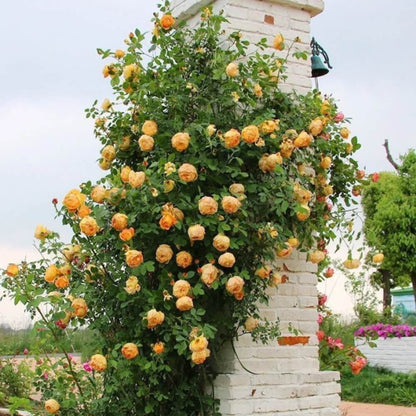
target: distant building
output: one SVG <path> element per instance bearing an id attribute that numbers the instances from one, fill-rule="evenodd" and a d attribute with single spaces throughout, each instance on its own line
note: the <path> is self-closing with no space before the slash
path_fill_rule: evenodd
<path id="1" fill-rule="evenodd" d="M 411 314 L 415 314 L 416 312 L 415 301 L 412 287 L 408 288 L 394 289 L 391 291 L 392 297 L 392 304 L 394 311 L 404 316 Z"/>

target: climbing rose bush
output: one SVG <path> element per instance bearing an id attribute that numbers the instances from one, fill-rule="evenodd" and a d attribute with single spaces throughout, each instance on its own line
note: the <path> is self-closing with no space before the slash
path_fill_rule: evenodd
<path id="1" fill-rule="evenodd" d="M 258 316 L 258 304 L 267 302 L 266 289 L 285 281 L 271 262 L 277 256 L 288 257 L 294 248 L 312 251 L 311 261 L 318 264 L 326 258 L 325 243 L 336 236 L 333 230 L 343 224 L 343 210 L 350 205 L 357 166 L 352 154 L 360 147 L 355 137 L 349 139 L 334 100 L 315 91 L 304 96 L 281 91 L 288 59 L 307 59 L 298 39 L 290 43 L 278 34 L 271 49 L 272 40 L 262 39 L 253 50 L 239 32 L 225 35 L 221 27 L 226 18 L 204 9 L 198 26 L 191 30 L 175 19 L 165 5 L 155 15 L 150 50 L 143 51 L 144 34 L 137 30 L 126 38 L 126 50 L 97 50 L 106 62 L 102 72 L 113 88 L 114 95 L 86 110 L 86 116 L 95 121 L 94 134 L 103 146 L 98 163 L 107 174 L 95 184 L 88 180 L 64 195 L 61 205 L 54 199 L 58 217 L 73 230 L 72 242 L 66 246 L 55 233 L 41 226 L 36 231 L 43 260 L 7 267 L 3 285 L 34 314 L 42 314 L 36 325 L 39 335 L 60 346 L 67 327 L 89 326 L 99 332 L 101 347 L 79 371 L 68 360 L 67 375 L 52 383 L 52 375 L 39 388 L 50 412 L 62 415 L 187 415 L 218 414 L 216 398 L 207 392 L 214 376 L 215 356 L 224 343 L 243 331 L 250 331 L 254 340 L 268 341 L 279 336 L 278 322 L 269 322 Z"/>

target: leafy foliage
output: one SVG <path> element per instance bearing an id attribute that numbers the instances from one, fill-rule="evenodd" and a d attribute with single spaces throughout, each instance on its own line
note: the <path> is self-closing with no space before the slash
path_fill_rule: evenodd
<path id="1" fill-rule="evenodd" d="M 267 301 L 265 289 L 281 282 L 281 275 L 265 265 L 277 255 L 287 256 L 300 241 L 303 251 L 335 237 L 333 229 L 343 222 L 343 209 L 353 203 L 351 195 L 357 164 L 352 155 L 361 146 L 342 127 L 335 102 L 315 91 L 303 96 L 281 92 L 278 85 L 285 80 L 286 59 L 293 53 L 302 59 L 306 56 L 290 44 L 285 58 L 271 52 L 263 38 L 250 53 L 249 44 L 238 32 L 225 36 L 221 28 L 226 19 L 204 8 L 199 26 L 190 31 L 183 22 L 175 25 L 165 5 L 155 17 L 155 28 L 148 53 L 141 48 L 144 37 L 138 30 L 130 34 L 126 51 L 97 50 L 105 58 L 116 58 L 104 67 L 103 75 L 110 78 L 115 97 L 86 110 L 86 116 L 95 120 L 95 135 L 103 145 L 99 164 L 108 174 L 95 184 L 88 181 L 66 195 L 56 214 L 75 232 L 70 246 L 63 245 L 55 234 L 39 226 L 36 233 L 44 257 L 41 261 L 8 268 L 4 285 L 34 314 L 42 314 L 36 328 L 40 334 L 65 352 L 63 332 L 68 325 L 87 325 L 101 334 L 101 349 L 91 359 L 92 374 L 74 369 L 67 354 L 67 367 L 57 363 L 57 381 L 42 381 L 38 389 L 59 402 L 61 415 L 217 415 L 217 402 L 206 390 L 213 377 L 212 364 L 223 343 L 235 337 L 241 327 L 253 332 L 253 337 L 264 342 L 278 335 L 278 323 L 258 320 L 258 304 Z M 321 250 L 316 261 L 321 261 L 326 254 Z"/>

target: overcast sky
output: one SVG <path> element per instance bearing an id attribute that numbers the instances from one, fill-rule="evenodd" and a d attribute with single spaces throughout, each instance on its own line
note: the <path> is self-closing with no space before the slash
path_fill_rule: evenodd
<path id="1" fill-rule="evenodd" d="M 76 0 L 69 2 L 50 0 L 22 0 L 18 2 L 6 1 L 1 6 L 0 44 L 2 52 L 0 62 L 1 98 L 0 102 L 1 152 L 0 172 L 2 199 L 0 206 L 0 267 L 6 267 L 9 262 L 18 262 L 26 256 L 33 259 L 33 230 L 39 222 L 56 230 L 62 230 L 53 219 L 54 213 L 51 200 L 56 197 L 61 201 L 66 192 L 87 179 L 97 179 L 103 172 L 96 166 L 100 145 L 93 137 L 91 121 L 85 119 L 84 111 L 96 98 L 100 100 L 110 95 L 109 83 L 100 74 L 104 63 L 96 53 L 96 48 L 124 48 L 124 40 L 130 31 L 137 27 L 144 31 L 151 30 L 150 18 L 156 9 L 156 1 L 123 0 L 119 2 L 104 0 Z M 321 92 L 336 96 L 343 112 L 353 120 L 351 131 L 360 138 L 363 148 L 358 155 L 360 165 L 369 171 L 391 170 L 382 147 L 383 139 L 390 138 L 391 150 L 395 157 L 406 152 L 409 147 L 415 147 L 414 122 L 416 118 L 415 94 L 416 52 L 413 27 L 416 17 L 416 2 L 412 0 L 401 0 L 393 5 L 388 0 L 327 0 L 325 12 L 314 18 L 312 24 L 312 33 L 329 54 L 333 70 L 319 81 Z M 5 319 L 10 305 L 0 304 L 0 322 Z M 344 285 L 337 283 L 335 289 L 327 288 L 335 293 Z"/>

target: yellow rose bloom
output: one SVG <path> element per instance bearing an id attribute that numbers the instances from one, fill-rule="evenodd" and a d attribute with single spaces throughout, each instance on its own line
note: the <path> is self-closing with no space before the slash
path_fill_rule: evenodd
<path id="1" fill-rule="evenodd" d="M 53 414 L 57 413 L 60 409 L 60 404 L 54 399 L 50 399 L 46 401 L 45 400 L 44 406 L 45 410 L 49 413 Z"/>
<path id="2" fill-rule="evenodd" d="M 221 202 L 222 207 L 226 213 L 232 214 L 237 212 L 241 206 L 241 202 L 235 197 L 231 196 L 224 196 Z"/>
<path id="3" fill-rule="evenodd" d="M 104 202 L 106 195 L 106 189 L 102 186 L 96 186 L 92 189 L 91 194 L 91 198 L 94 202 L 99 203 L 100 203 Z"/>
<path id="4" fill-rule="evenodd" d="M 140 291 L 141 289 L 141 287 L 139 283 L 138 282 L 138 278 L 135 276 L 130 276 L 127 280 L 124 288 L 127 293 L 132 295 Z"/>
<path id="5" fill-rule="evenodd" d="M 258 127 L 254 125 L 250 125 L 242 129 L 241 136 L 242 138 L 246 143 L 251 144 L 257 141 L 260 136 L 260 133 Z"/>
<path id="6" fill-rule="evenodd" d="M 176 308 L 181 311 L 186 311 L 192 309 L 194 305 L 193 304 L 193 299 L 187 296 L 184 296 L 179 298 L 176 301 Z"/>
<path id="7" fill-rule="evenodd" d="M 165 264 L 169 263 L 169 262 L 173 256 L 173 251 L 170 246 L 166 244 L 161 244 L 163 245 L 159 245 L 156 251 L 156 260 L 160 263 Z"/>
<path id="8" fill-rule="evenodd" d="M 86 315 L 88 311 L 87 303 L 86 302 L 83 298 L 75 298 L 72 302 L 71 306 L 74 310 L 73 314 L 78 317 L 83 319 Z"/>
<path id="9" fill-rule="evenodd" d="M 211 215 L 216 213 L 218 209 L 218 204 L 213 198 L 208 196 L 204 196 L 199 200 L 198 205 L 199 212 L 203 215 Z"/>
<path id="10" fill-rule="evenodd" d="M 16 277 L 19 271 L 19 269 L 18 265 L 11 263 L 7 266 L 6 273 L 7 275 L 11 277 Z"/>
<path id="11" fill-rule="evenodd" d="M 223 267 L 229 268 L 233 267 L 236 261 L 235 257 L 232 253 L 228 252 L 224 252 L 218 259 L 218 263 Z"/>
<path id="12" fill-rule="evenodd" d="M 191 241 L 199 241 L 204 239 L 205 235 L 205 228 L 199 224 L 195 224 L 197 225 L 193 225 L 188 228 L 188 235 Z"/>
<path id="13" fill-rule="evenodd" d="M 192 182 L 198 179 L 198 175 L 196 168 L 193 165 L 188 163 L 184 163 L 179 167 L 178 172 L 179 177 L 182 181 L 187 182 Z"/>
<path id="14" fill-rule="evenodd" d="M 229 248 L 230 244 L 230 238 L 226 236 L 223 234 L 218 234 L 214 237 L 213 241 L 213 245 L 217 250 L 221 252 L 225 251 Z"/>
<path id="15" fill-rule="evenodd" d="M 239 71 L 238 66 L 236 63 L 232 62 L 228 64 L 226 68 L 226 74 L 230 77 L 235 77 L 239 75 Z"/>
<path id="16" fill-rule="evenodd" d="M 284 48 L 284 38 L 282 34 L 277 34 L 279 35 L 276 35 L 273 41 L 273 45 L 272 45 L 274 49 L 282 51 Z"/>
<path id="17" fill-rule="evenodd" d="M 136 267 L 140 266 L 143 262 L 143 255 L 141 251 L 135 250 L 128 250 L 125 254 L 126 258 L 126 262 L 129 267 Z"/>
<path id="18" fill-rule="evenodd" d="M 154 140 L 152 136 L 144 134 L 138 140 L 138 144 L 140 148 L 143 152 L 148 152 L 152 150 L 154 146 Z"/>
<path id="19" fill-rule="evenodd" d="M 185 268 L 189 267 L 192 263 L 193 259 L 191 254 L 189 252 L 183 251 L 181 251 L 177 253 L 176 258 L 176 263 L 179 267 L 184 268 Z"/>
<path id="20" fill-rule="evenodd" d="M 89 362 L 90 366 L 96 371 L 102 371 L 106 370 L 107 366 L 107 361 L 105 357 L 103 355 L 99 354 L 96 354 L 92 356 Z"/>
<path id="21" fill-rule="evenodd" d="M 153 136 L 158 132 L 158 126 L 156 122 L 152 120 L 146 120 L 143 124 L 141 130 L 144 135 Z"/>
<path id="22" fill-rule="evenodd" d="M 100 229 L 100 228 L 97 224 L 96 220 L 93 217 L 89 216 L 85 216 L 80 222 L 80 228 L 83 233 L 87 236 L 94 236 Z"/>
<path id="23" fill-rule="evenodd" d="M 235 129 L 229 129 L 223 136 L 224 144 L 226 148 L 233 148 L 237 146 L 239 144 L 240 140 L 240 136 L 241 136 L 239 131 Z"/>
<path id="24" fill-rule="evenodd" d="M 112 227 L 116 230 L 119 231 L 121 231 L 126 228 L 128 223 L 128 219 L 127 215 L 121 213 L 117 213 L 113 215 L 111 222 Z"/>
<path id="25" fill-rule="evenodd" d="M 46 228 L 45 226 L 41 225 L 37 225 L 37 226 L 34 233 L 34 237 L 42 241 L 47 237 L 50 235 L 51 231 Z"/>
<path id="26" fill-rule="evenodd" d="M 129 360 L 130 360 L 136 357 L 139 353 L 139 351 L 137 345 L 133 343 L 127 343 L 125 344 L 124 344 L 121 350 L 123 357 Z"/>
<path id="27" fill-rule="evenodd" d="M 82 194 L 79 190 L 75 189 L 70 190 L 65 196 L 63 200 L 63 204 L 67 209 L 70 212 L 75 212 L 80 206 L 84 204 L 86 199 L 86 195 Z"/>
<path id="28" fill-rule="evenodd" d="M 185 280 L 178 280 L 174 283 L 173 288 L 173 294 L 176 298 L 180 298 L 188 295 L 189 292 L 191 288 L 191 286 L 189 282 Z"/>
<path id="29" fill-rule="evenodd" d="M 147 328 L 153 328 L 163 323 L 165 317 L 163 312 L 155 310 L 156 309 L 151 309 L 147 314 L 146 318 L 148 322 L 147 324 Z"/>
<path id="30" fill-rule="evenodd" d="M 174 135 L 171 139 L 171 143 L 173 148 L 178 151 L 182 152 L 188 148 L 190 141 L 190 137 L 188 133 L 184 132 L 179 132 Z"/>

